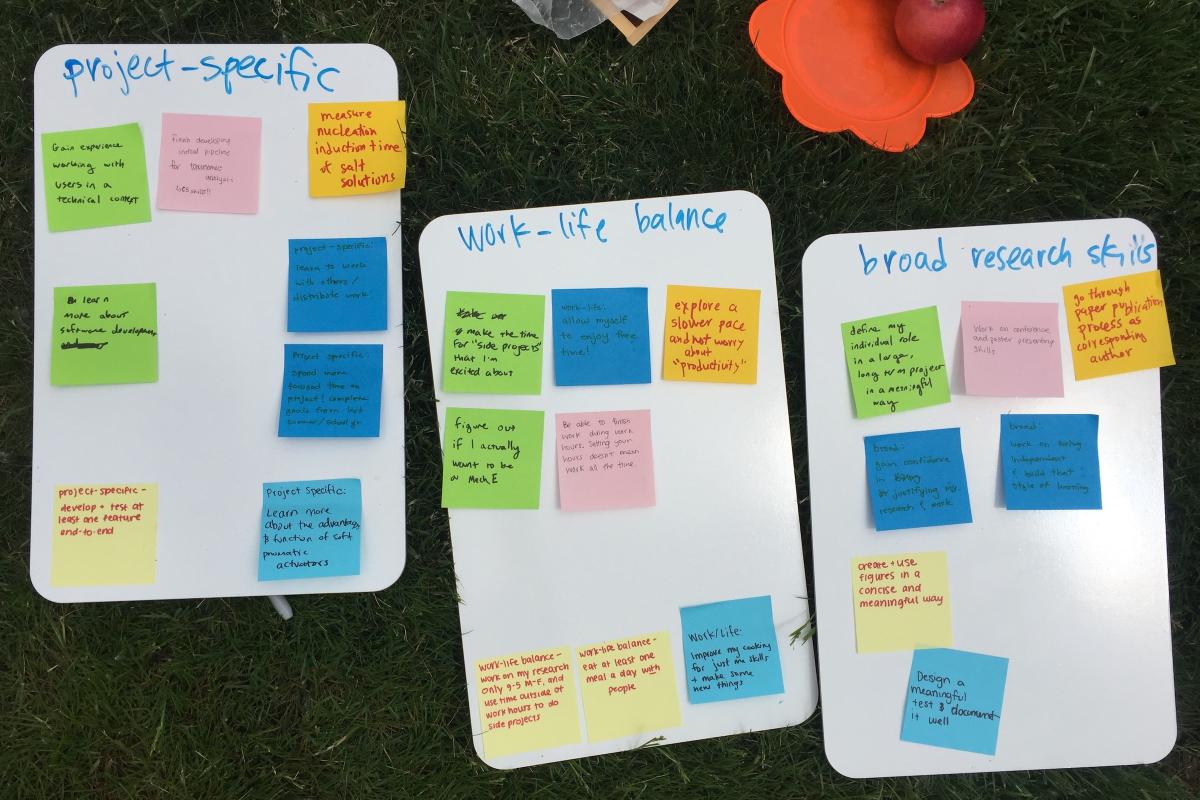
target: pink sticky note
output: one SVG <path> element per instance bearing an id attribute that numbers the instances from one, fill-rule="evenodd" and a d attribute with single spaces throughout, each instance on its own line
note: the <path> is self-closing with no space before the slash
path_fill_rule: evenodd
<path id="1" fill-rule="evenodd" d="M 158 178 L 157 208 L 169 210 L 253 214 L 258 212 L 261 146 L 261 118 L 163 113 Z"/>
<path id="2" fill-rule="evenodd" d="M 650 507 L 655 505 L 655 495 L 649 410 L 557 413 L 555 423 L 560 507 L 565 511 L 578 511 Z"/>
<path id="3" fill-rule="evenodd" d="M 961 311 L 961 325 L 964 356 L 965 386 L 967 395 L 1023 397 L 1062 397 L 1064 393 L 1059 326 L 1059 307 L 1057 303 L 963 301 Z"/>

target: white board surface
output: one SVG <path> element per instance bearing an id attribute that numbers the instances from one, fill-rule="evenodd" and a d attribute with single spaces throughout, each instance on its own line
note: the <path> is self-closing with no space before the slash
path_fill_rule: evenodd
<path id="1" fill-rule="evenodd" d="M 803 723 L 815 709 L 816 687 L 811 645 L 790 638 L 809 618 L 793 466 L 769 213 L 759 198 L 743 191 L 715 194 L 449 216 L 434 220 L 421 235 L 420 258 L 440 428 L 444 427 L 446 406 L 545 410 L 546 418 L 539 510 L 505 511 L 458 509 L 449 511 L 473 737 L 481 758 L 494 767 L 509 768 L 625 750 L 644 745 L 651 735 L 575 745 L 494 758 L 483 752 L 474 664 L 489 658 L 550 647 L 574 647 L 657 631 L 670 632 L 683 725 L 654 733 L 666 744 Z M 442 341 L 447 290 L 541 294 L 547 296 L 546 337 L 550 335 L 550 293 L 553 288 L 647 287 L 652 380 L 648 385 L 555 387 L 552 355 L 545 355 L 540 396 L 447 394 L 441 385 Z M 567 514 L 558 508 L 555 448 L 551 423 L 555 412 L 651 409 L 657 503 L 653 508 Z M 684 682 L 679 607 L 769 594 L 783 669 L 785 693 L 723 702 L 689 705 Z M 662 381 L 661 368 L 667 284 L 761 289 L 759 372 L 756 385 Z M 634 212 L 665 212 L 669 201 L 677 208 L 711 209 L 728 215 L 723 235 L 706 230 L 640 232 Z M 533 231 L 553 231 L 478 251 L 465 248 L 458 231 L 472 225 L 508 225 L 510 216 Z M 584 208 L 593 227 L 603 220 L 607 243 L 560 235 L 559 214 L 570 220 Z"/>
<path id="2" fill-rule="evenodd" d="M 402 320 L 399 238 L 394 235 L 400 216 L 399 192 L 322 200 L 309 198 L 306 144 L 308 102 L 397 100 L 396 64 L 386 52 L 371 45 L 127 45 L 59 45 L 41 56 L 34 73 L 35 328 L 34 399 L 30 576 L 39 593 L 53 601 L 68 602 L 368 591 L 386 588 L 401 575 L 405 554 Z M 47 230 L 40 134 L 137 122 L 143 133 L 151 198 L 156 194 L 162 113 L 167 112 L 262 117 L 260 212 L 253 215 L 173 212 L 152 207 L 150 223 L 56 233 Z M 157 581 L 152 585 L 52 588 L 50 584 L 52 504 L 55 484 L 158 483 Z M 54 286 L 157 283 L 160 379 L 152 384 L 58 387 L 49 384 L 50 334 Z M 357 477 L 363 481 L 361 572 L 358 576 L 259 582 L 257 572 L 263 482 Z M 385 366 L 379 439 L 289 439 L 277 437 L 284 343 L 383 344 Z M 286 332 L 288 238 L 386 236 L 388 256 L 388 331 L 371 333 L 290 334 Z M 171 59 L 168 75 L 125 82 L 116 64 L 133 56 Z M 261 59 L 259 72 L 281 78 L 216 77 L 204 64 L 234 65 L 248 56 Z M 64 77 L 70 58 L 93 66 L 73 83 Z M 278 71 L 276 67 L 307 71 L 308 82 Z M 337 69 L 323 77 L 327 92 L 314 81 L 318 69 Z"/>
<path id="3" fill-rule="evenodd" d="M 1127 252 L 1135 237 L 1154 246 L 1154 234 L 1133 219 L 833 235 L 813 242 L 803 259 L 806 379 L 814 560 L 826 754 L 838 772 L 855 777 L 1083 767 L 1155 762 L 1170 752 L 1176 735 L 1166 556 L 1158 369 L 1076 382 L 1064 318 L 1059 310 L 1065 397 L 1032 399 L 965 396 L 959 305 L 964 299 L 1062 303 L 1061 286 L 1158 268 L 1157 247 L 1146 264 L 1093 264 L 1087 250 L 1109 240 L 1117 252 Z M 857 655 L 850 566 L 852 557 L 943 550 L 948 557 L 953 648 L 1010 659 L 995 757 L 905 742 L 899 739 L 912 651 Z M 974 524 L 876 533 L 865 486 L 864 435 L 960 426 Z M 950 381 L 951 403 L 868 419 L 855 419 L 840 329 L 841 323 L 936 304 Z M 1006 511 L 999 478 L 999 418 L 1002 413 L 1098 413 L 1102 511 Z M 973 266 L 972 249 L 1048 248 L 1065 240 L 1071 266 L 1002 271 Z M 871 257 L 889 251 L 933 251 L 942 236 L 947 267 L 938 272 L 878 268 L 866 275 L 859 246 Z"/>

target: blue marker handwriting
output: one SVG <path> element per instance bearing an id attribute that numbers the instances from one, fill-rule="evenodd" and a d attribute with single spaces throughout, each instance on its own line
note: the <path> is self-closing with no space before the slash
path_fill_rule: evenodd
<path id="1" fill-rule="evenodd" d="M 233 95 L 235 87 L 245 80 L 267 83 L 301 93 L 316 92 L 334 93 L 338 67 L 322 66 L 312 52 L 300 45 L 294 45 L 288 51 L 269 56 L 253 53 L 223 58 L 205 54 L 194 64 L 180 64 L 166 46 L 154 54 L 122 53 L 115 48 L 110 56 L 69 57 L 64 60 L 62 78 L 70 83 L 73 97 L 79 97 L 81 89 L 92 86 L 116 85 L 122 95 L 128 96 L 137 82 L 144 80 L 159 80 L 171 83 L 174 75 L 199 73 L 203 82 L 208 83 L 219 80 L 225 94 Z"/>
<path id="2" fill-rule="evenodd" d="M 689 206 L 676 207 L 673 200 L 668 200 L 665 209 L 653 210 L 643 213 L 640 202 L 634 202 L 634 213 L 639 232 L 643 234 L 655 231 L 684 231 L 705 230 L 723 234 L 728 218 L 727 212 L 719 212 L 710 207 L 701 209 Z"/>
<path id="3" fill-rule="evenodd" d="M 1088 248 L 1087 253 L 1091 264 L 1107 268 L 1111 262 L 1119 266 L 1145 266 L 1153 262 L 1152 254 L 1156 247 L 1156 243 L 1146 241 L 1145 237 L 1137 235 L 1132 236 L 1127 252 L 1113 242 L 1110 234 L 1106 234 L 1102 242 Z"/>
<path id="4" fill-rule="evenodd" d="M 604 217 L 594 217 L 585 205 L 577 209 L 558 211 L 555 224 L 549 227 L 535 228 L 514 213 L 488 222 L 456 227 L 460 242 L 469 251 L 482 253 L 491 248 L 508 246 L 521 249 L 530 243 L 524 239 L 560 238 L 569 241 L 608 243 L 606 231 L 607 221 Z"/>
<path id="5" fill-rule="evenodd" d="M 598 215 L 586 206 L 557 210 L 552 222 L 539 227 L 521 216 L 521 212 L 512 212 L 488 221 L 455 226 L 459 242 L 468 252 L 483 253 L 490 249 L 503 248 L 523 249 L 532 243 L 544 239 L 603 245 L 609 242 L 613 229 L 608 218 Z M 725 211 L 712 208 L 677 205 L 674 200 L 666 200 L 664 206 L 643 206 L 643 200 L 632 203 L 633 221 L 639 234 L 650 236 L 663 233 L 699 233 L 724 234 L 730 215 Z"/>
<path id="6" fill-rule="evenodd" d="M 1057 243 L 1047 248 L 1035 248 L 1018 245 L 1013 246 L 1001 245 L 994 248 L 971 248 L 972 266 L 977 269 L 1004 271 L 1020 271 L 1024 269 L 1055 267 L 1065 264 L 1069 270 L 1073 265 L 1073 258 L 1065 236 Z"/>
<path id="7" fill-rule="evenodd" d="M 1076 263 L 1076 253 L 1082 254 L 1079 262 L 1103 268 L 1140 268 L 1154 264 L 1157 244 L 1145 234 L 1132 234 L 1124 242 L 1114 238 L 1113 234 L 1105 233 L 1102 239 L 1075 251 L 1065 235 L 1049 245 L 1018 242 L 978 247 L 960 247 L 962 265 L 968 265 L 974 270 L 1000 273 L 1030 271 L 1058 268 L 1072 269 Z M 937 274 L 957 265 L 957 253 L 947 255 L 943 238 L 939 236 L 924 247 L 873 249 L 862 243 L 857 244 L 863 275 Z"/>
<path id="8" fill-rule="evenodd" d="M 864 275 L 871 275 L 881 264 L 885 273 L 891 274 L 895 271 L 903 274 L 913 270 L 940 272 L 947 268 L 947 262 L 945 257 L 943 239 L 939 235 L 936 242 L 936 256 L 923 250 L 905 251 L 893 250 L 882 252 L 877 256 L 869 256 L 861 243 L 858 248 L 862 262 Z"/>

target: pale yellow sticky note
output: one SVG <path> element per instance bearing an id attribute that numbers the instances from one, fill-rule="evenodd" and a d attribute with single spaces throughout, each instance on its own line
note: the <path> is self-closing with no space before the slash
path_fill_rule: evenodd
<path id="1" fill-rule="evenodd" d="M 663 355 L 663 379 L 668 380 L 753 384 L 757 381 L 760 291 L 754 290 L 668 285 Z"/>
<path id="2" fill-rule="evenodd" d="M 309 192 L 311 197 L 323 197 L 378 193 L 396 190 L 404 187 L 406 167 L 405 101 L 313 103 L 308 106 Z"/>
<path id="3" fill-rule="evenodd" d="M 854 606 L 857 652 L 863 653 L 911 650 L 920 647 L 951 647 L 952 637 L 947 559 L 945 551 L 857 557 L 852 559 L 852 598 Z"/>
<path id="4" fill-rule="evenodd" d="M 483 735 L 483 753 L 490 758 L 549 749 L 581 741 L 572 657 L 568 648 L 556 648 L 483 660 L 476 664 L 476 682 Z"/>
<path id="5" fill-rule="evenodd" d="M 156 581 L 157 484 L 95 484 L 91 485 L 60 485 L 55 487 L 51 556 L 51 585 L 57 587 L 152 584 Z"/>
<path id="6" fill-rule="evenodd" d="M 583 703 L 589 742 L 599 742 L 635 735 L 648 734 L 681 725 L 681 714 L 674 667 L 674 659 L 667 632 L 660 632 L 579 647 L 577 652 Z"/>
<path id="7" fill-rule="evenodd" d="M 1160 274 L 1157 269 L 1098 281 L 1063 286 L 1067 323 L 1076 379 L 1081 380 L 1171 365 L 1175 363 Z"/>

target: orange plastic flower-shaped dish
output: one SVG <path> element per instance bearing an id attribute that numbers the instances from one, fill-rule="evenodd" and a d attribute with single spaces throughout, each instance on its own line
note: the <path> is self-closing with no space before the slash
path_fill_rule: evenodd
<path id="1" fill-rule="evenodd" d="M 963 60 L 941 65 L 927 65 L 910 58 L 900 47 L 893 29 L 897 0 L 767 0 L 756 8 L 750 20 L 750 36 L 762 60 L 783 75 L 783 98 L 791 114 L 805 126 L 822 133 L 850 130 L 873 147 L 896 153 L 918 144 L 925 131 L 927 118 L 948 116 L 964 108 L 974 96 L 974 78 Z"/>

